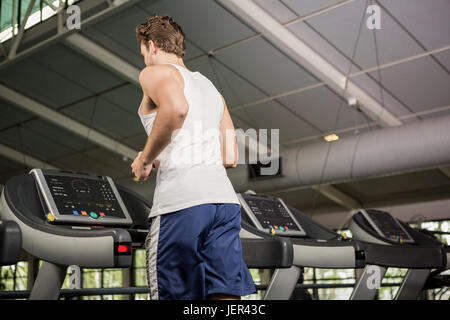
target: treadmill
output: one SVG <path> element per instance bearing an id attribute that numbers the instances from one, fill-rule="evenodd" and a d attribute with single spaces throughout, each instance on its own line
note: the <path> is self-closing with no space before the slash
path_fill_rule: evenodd
<path id="1" fill-rule="evenodd" d="M 288 239 L 293 243 L 293 264 L 290 268 L 276 269 L 273 276 L 278 281 L 269 283 L 265 299 L 276 300 L 290 300 L 301 273 L 301 268 L 306 267 L 331 269 L 360 268 L 365 267 L 365 247 L 359 240 L 347 239 L 337 233 L 325 228 L 294 208 L 287 205 L 279 198 L 251 193 L 238 194 L 242 210 L 242 224 L 241 237 L 254 238 L 262 238 L 268 235 L 276 236 Z"/>
<path id="2" fill-rule="evenodd" d="M 36 280 L 30 294 L 30 299 L 45 300 L 58 299 L 68 266 L 76 265 L 82 268 L 126 268 L 132 266 L 132 248 L 143 248 L 148 231 L 148 218 L 152 204 L 134 192 L 124 187 L 115 184 L 111 178 L 94 174 L 56 170 L 32 169 L 29 174 L 19 175 L 8 180 L 2 191 L 0 199 L 0 236 L 6 227 L 12 231 L 16 224 L 15 232 L 8 231 L 8 238 L 15 234 L 12 248 L 20 248 L 39 259 L 43 260 Z M 293 254 L 292 244 L 288 239 L 270 236 L 253 237 L 249 230 L 250 237 L 241 238 L 244 259 L 249 268 L 288 268 L 292 266 Z M 15 259 L 7 258 L 5 262 L 14 264 Z M 273 283 L 278 288 L 278 279 L 274 276 Z M 2 254 L 7 251 L 2 244 Z M 19 241 L 19 229 L 23 240 Z"/>
<path id="3" fill-rule="evenodd" d="M 407 224 L 395 218 L 386 211 L 363 209 L 356 212 L 352 217 L 349 224 L 349 228 L 354 238 L 363 242 L 366 254 L 366 266 L 362 274 L 358 279 L 355 289 L 352 295 L 352 299 L 373 299 L 386 272 L 388 267 L 407 268 L 408 270 L 395 297 L 399 300 L 417 300 L 430 274 L 432 269 L 442 270 L 449 268 L 450 258 L 448 247 L 438 240 L 430 237 L 419 231 L 412 228 Z M 367 286 L 373 279 L 376 273 L 378 277 L 378 286 Z"/>

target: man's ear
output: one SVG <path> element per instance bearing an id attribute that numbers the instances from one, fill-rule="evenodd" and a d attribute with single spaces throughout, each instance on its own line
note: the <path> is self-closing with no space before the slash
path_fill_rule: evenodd
<path id="1" fill-rule="evenodd" d="M 148 41 L 149 46 L 149 50 L 152 55 L 155 55 L 157 51 L 157 47 L 153 41 L 151 40 Z"/>

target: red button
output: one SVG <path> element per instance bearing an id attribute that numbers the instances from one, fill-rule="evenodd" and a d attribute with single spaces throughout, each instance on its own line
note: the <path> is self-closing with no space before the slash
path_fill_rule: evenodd
<path id="1" fill-rule="evenodd" d="M 103 217 L 104 216 L 105 216 L 104 212 L 99 212 L 99 215 Z"/>
<path id="2" fill-rule="evenodd" d="M 118 245 L 117 249 L 118 253 L 127 253 L 131 251 L 131 246 L 129 245 Z"/>

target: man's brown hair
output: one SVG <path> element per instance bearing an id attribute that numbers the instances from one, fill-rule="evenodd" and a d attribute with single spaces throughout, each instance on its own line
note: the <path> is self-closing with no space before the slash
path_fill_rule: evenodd
<path id="1" fill-rule="evenodd" d="M 137 38 L 142 44 L 143 41 L 147 47 L 148 45 L 148 41 L 152 40 L 157 46 L 159 48 L 168 53 L 173 53 L 182 58 L 185 54 L 185 36 L 181 28 L 170 16 L 166 15 L 158 16 L 160 15 L 154 15 L 145 22 L 137 26 L 136 30 Z"/>

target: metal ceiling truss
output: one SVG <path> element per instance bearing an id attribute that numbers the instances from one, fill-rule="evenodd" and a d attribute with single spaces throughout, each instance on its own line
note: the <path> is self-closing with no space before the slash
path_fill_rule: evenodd
<path id="1" fill-rule="evenodd" d="M 358 75 L 388 67 L 437 53 L 450 48 L 446 47 L 426 52 L 419 55 L 371 68 L 348 75 L 344 75 L 290 31 L 286 28 L 287 24 L 281 24 L 251 0 L 215 0 L 226 9 L 263 36 L 282 52 L 295 61 L 299 63 L 316 76 L 322 81 L 315 86 L 309 86 L 313 88 L 326 84 L 336 92 L 341 92 L 346 100 L 356 99 L 359 107 L 371 118 L 377 123 L 384 127 L 401 126 L 402 122 L 388 110 L 350 80 L 350 78 Z M 361 204 L 334 187 L 330 185 L 313 186 L 313 189 L 321 193 L 330 199 L 349 209 L 355 209 Z M 265 98 L 264 100 L 273 99 L 303 91 L 301 87 L 299 89 L 291 91 L 286 94 L 282 93 L 272 97 Z M 244 105 L 235 107 L 241 109 L 255 104 L 249 103 Z M 295 20 L 301 21 L 307 18 L 301 17 Z"/>
<path id="2" fill-rule="evenodd" d="M 58 14 L 40 23 L 30 30 L 25 33 L 25 26 L 31 12 L 35 0 L 32 0 L 29 5 L 24 19 L 20 25 L 18 34 L 8 41 L 2 44 L 2 51 L 8 55 L 0 64 L 0 69 L 4 68 L 16 62 L 49 46 L 58 42 L 79 30 L 75 29 L 71 30 L 64 26 L 64 20 L 65 14 L 62 5 L 58 8 L 54 7 L 49 1 L 43 0 L 51 6 L 53 10 L 58 10 Z M 142 0 L 91 0 L 87 1 L 83 1 L 77 4 L 79 6 L 82 13 L 97 9 L 95 13 L 87 17 L 83 17 L 81 21 L 83 28 L 98 22 L 125 9 Z M 20 51 L 21 46 L 34 42 L 47 32 L 51 32 L 56 33 L 51 36 L 39 41 L 35 44 L 28 47 Z M 64 4 L 64 1 L 59 2 Z"/>
<path id="3" fill-rule="evenodd" d="M 56 170 L 60 169 L 56 167 L 39 159 L 24 153 L 16 150 L 10 147 L 0 143 L 0 155 L 5 157 L 16 162 L 21 163 L 25 165 L 30 168 L 43 168 Z"/>
<path id="4" fill-rule="evenodd" d="M 137 151 L 125 145 L 120 142 L 109 137 L 104 134 L 85 125 L 57 111 L 17 92 L 5 86 L 0 84 L 0 97 L 25 110 L 35 115 L 69 131 L 107 149 L 115 153 L 128 158 L 129 159 L 134 159 L 137 155 Z"/>

